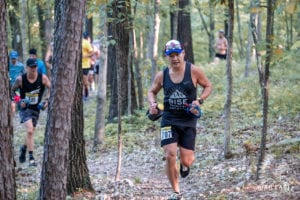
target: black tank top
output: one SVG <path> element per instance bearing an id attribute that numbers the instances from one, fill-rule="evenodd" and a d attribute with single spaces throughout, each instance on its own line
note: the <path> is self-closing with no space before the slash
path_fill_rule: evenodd
<path id="1" fill-rule="evenodd" d="M 186 62 L 184 76 L 183 80 L 179 83 L 173 83 L 170 77 L 169 72 L 169 68 L 165 68 L 163 72 L 163 78 L 164 100 L 164 110 L 162 119 L 161 126 L 176 125 L 191 127 L 196 127 L 197 119 L 193 117 L 185 111 L 186 107 L 184 106 L 185 102 L 189 104 L 196 99 L 197 88 L 194 86 L 191 75 L 191 63 Z"/>
<path id="2" fill-rule="evenodd" d="M 35 82 L 34 83 L 30 83 L 27 79 L 27 75 L 26 73 L 22 75 L 22 88 L 20 89 L 20 93 L 21 99 L 25 99 L 29 100 L 29 105 L 27 108 L 35 110 L 39 110 L 37 108 L 37 106 L 40 102 L 42 98 L 45 88 L 42 81 L 42 76 L 44 76 L 40 73 L 38 73 L 38 76 Z"/>

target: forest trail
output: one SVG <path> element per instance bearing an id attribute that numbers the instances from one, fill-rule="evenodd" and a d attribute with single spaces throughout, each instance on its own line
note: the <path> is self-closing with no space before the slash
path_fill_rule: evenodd
<path id="1" fill-rule="evenodd" d="M 206 199 L 262 199 L 267 200 L 272 199 L 277 200 L 296 199 L 300 199 L 300 168 L 299 145 L 278 149 L 279 152 L 268 150 L 261 171 L 261 179 L 256 182 L 254 181 L 256 157 L 257 151 L 247 154 L 242 145 L 238 145 L 234 152 L 234 157 L 225 161 L 220 154 L 222 147 L 222 133 L 207 133 L 204 126 L 198 125 L 198 131 L 196 146 L 196 160 L 192 166 L 190 175 L 184 179 L 180 179 L 180 186 L 186 200 L 193 199 L 197 200 Z M 167 199 L 171 192 L 171 189 L 164 172 L 164 168 L 163 153 L 159 145 L 159 132 L 154 126 L 141 133 L 144 141 L 135 141 L 136 145 L 130 148 L 126 147 L 123 153 L 122 167 L 121 172 L 121 179 L 118 183 L 114 181 L 117 162 L 117 154 L 116 147 L 104 148 L 95 153 L 91 151 L 92 141 L 87 140 L 86 145 L 88 166 L 92 183 L 96 192 L 95 194 L 84 193 L 83 191 L 68 199 L 126 199 L 130 200 L 137 199 Z M 28 163 L 20 164 L 17 161 L 17 183 L 19 199 L 35 199 L 31 197 L 37 195 L 40 178 L 43 147 L 41 144 L 36 144 L 36 149 L 35 153 L 38 166 L 36 168 L 28 167 Z M 276 123 L 276 127 L 271 128 L 271 132 L 276 129 L 272 140 L 282 140 L 286 137 L 300 137 L 299 127 L 299 118 L 292 122 L 286 122 Z M 234 133 L 237 141 L 242 142 L 254 132 L 257 127 L 251 127 L 247 131 Z M 17 160 L 19 146 L 15 146 L 15 159 Z M 278 133 L 288 130 L 290 134 L 283 136 Z M 44 127 L 43 123 L 40 127 Z"/>

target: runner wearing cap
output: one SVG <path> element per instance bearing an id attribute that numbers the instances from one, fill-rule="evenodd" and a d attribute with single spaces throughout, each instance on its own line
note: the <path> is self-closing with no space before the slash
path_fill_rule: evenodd
<path id="1" fill-rule="evenodd" d="M 9 72 L 10 84 L 10 88 L 14 83 L 15 81 L 18 76 L 23 74 L 25 72 L 24 65 L 20 62 L 18 60 L 18 52 L 13 50 L 9 53 L 9 59 L 10 57 L 9 64 Z M 11 106 L 13 117 L 14 115 L 16 106 L 16 102 L 13 100 L 11 104 Z M 17 94 L 15 98 L 18 99 L 18 95 Z"/>
<path id="2" fill-rule="evenodd" d="M 36 166 L 35 160 L 33 156 L 34 144 L 34 132 L 39 116 L 40 109 L 45 109 L 48 105 L 48 100 L 50 92 L 50 82 L 47 76 L 41 73 L 37 73 L 37 63 L 36 59 L 29 58 L 26 63 L 26 73 L 21 76 L 18 76 L 12 88 L 12 96 L 15 96 L 16 92 L 19 88 L 21 101 L 19 101 L 20 115 L 21 123 L 23 123 L 25 127 L 27 132 L 24 143 L 20 149 L 19 162 L 23 164 L 26 160 L 26 152 L 28 149 L 29 155 L 29 166 Z M 44 91 L 47 87 L 47 93 L 45 99 L 45 101 L 41 104 L 44 93 Z"/>
<path id="3" fill-rule="evenodd" d="M 171 40 L 166 43 L 164 51 L 166 57 L 168 61 L 168 66 L 164 70 L 157 73 L 150 89 L 148 92 L 149 110 L 150 114 L 157 114 L 158 110 L 157 109 L 156 97 L 159 91 L 163 88 L 164 96 L 164 110 L 161 122 L 161 145 L 164 149 L 166 160 L 166 174 L 172 186 L 173 192 L 169 199 L 181 199 L 182 195 L 180 193 L 178 171 L 176 163 L 177 149 L 179 149 L 180 165 L 180 174 L 184 179 L 189 173 L 190 167 L 194 160 L 194 155 L 197 118 L 186 112 L 186 104 L 192 104 L 193 106 L 189 112 L 195 115 L 199 114 L 199 110 L 195 109 L 196 106 L 200 106 L 212 91 L 212 85 L 200 68 L 184 60 L 185 52 L 180 42 L 176 40 Z M 201 95 L 197 97 L 197 85 L 200 85 L 203 89 Z"/>

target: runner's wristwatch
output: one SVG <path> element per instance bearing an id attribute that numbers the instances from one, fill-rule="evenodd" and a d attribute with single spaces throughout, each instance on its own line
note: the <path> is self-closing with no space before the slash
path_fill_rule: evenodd
<path id="1" fill-rule="evenodd" d="M 198 101 L 200 105 L 204 103 L 204 100 L 202 98 L 198 98 Z"/>

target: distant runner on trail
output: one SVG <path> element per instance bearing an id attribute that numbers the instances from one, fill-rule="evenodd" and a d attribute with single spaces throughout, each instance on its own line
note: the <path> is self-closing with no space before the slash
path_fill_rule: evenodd
<path id="1" fill-rule="evenodd" d="M 29 51 L 29 58 L 34 59 L 36 59 L 38 71 L 38 73 L 41 73 L 46 75 L 47 73 L 46 65 L 45 65 L 44 61 L 38 58 L 37 55 L 37 49 L 33 48 L 32 47 Z"/>
<path id="2" fill-rule="evenodd" d="M 224 30 L 220 29 L 218 33 L 218 37 L 216 41 L 216 44 L 214 45 L 216 53 L 215 56 L 214 63 L 217 64 L 221 58 L 221 60 L 226 60 L 227 54 L 227 42 L 228 44 L 227 40 L 224 35 L 225 34 Z"/>
<path id="3" fill-rule="evenodd" d="M 46 75 L 37 72 L 37 63 L 36 59 L 29 58 L 26 63 L 26 73 L 18 77 L 17 78 L 12 88 L 12 96 L 14 97 L 18 88 L 20 91 L 20 96 L 21 100 L 18 102 L 20 110 L 20 118 L 26 129 L 27 134 L 26 135 L 24 144 L 20 149 L 19 162 L 23 164 L 26 160 L 26 154 L 27 148 L 29 153 L 29 166 L 36 166 L 35 160 L 33 156 L 34 144 L 34 131 L 39 117 L 40 109 L 44 109 L 48 106 L 48 102 L 50 87 L 50 82 Z M 46 87 L 48 90 L 45 99 L 45 101 L 41 101 Z"/>
<path id="4" fill-rule="evenodd" d="M 13 50 L 12 50 L 9 55 L 10 60 L 9 63 L 9 72 L 10 84 L 10 88 L 13 85 L 15 81 L 18 76 L 23 74 L 25 71 L 25 69 L 23 63 L 19 62 L 18 59 L 18 52 Z M 16 106 L 15 101 L 12 101 L 11 106 L 13 115 L 13 117 L 16 109 L 15 108 Z"/>
<path id="5" fill-rule="evenodd" d="M 166 174 L 172 186 L 173 192 L 169 199 L 173 200 L 181 199 L 182 195 L 180 193 L 178 171 L 176 161 L 177 148 L 179 148 L 180 166 L 180 174 L 183 179 L 189 174 L 190 167 L 194 160 L 194 155 L 196 132 L 196 128 L 197 118 L 194 116 L 199 114 L 199 108 L 204 101 L 210 94 L 212 90 L 212 85 L 200 68 L 190 63 L 184 61 L 185 52 L 180 42 L 176 40 L 171 40 L 166 43 L 164 53 L 170 65 L 162 71 L 158 72 L 148 93 L 149 109 L 150 114 L 157 114 L 158 110 L 157 108 L 156 97 L 159 91 L 163 88 L 164 94 L 164 109 L 161 124 L 161 145 L 164 150 L 166 158 Z M 197 85 L 200 85 L 203 89 L 201 95 L 197 99 Z M 189 108 L 189 112 L 186 111 L 186 105 L 193 105 Z"/>

